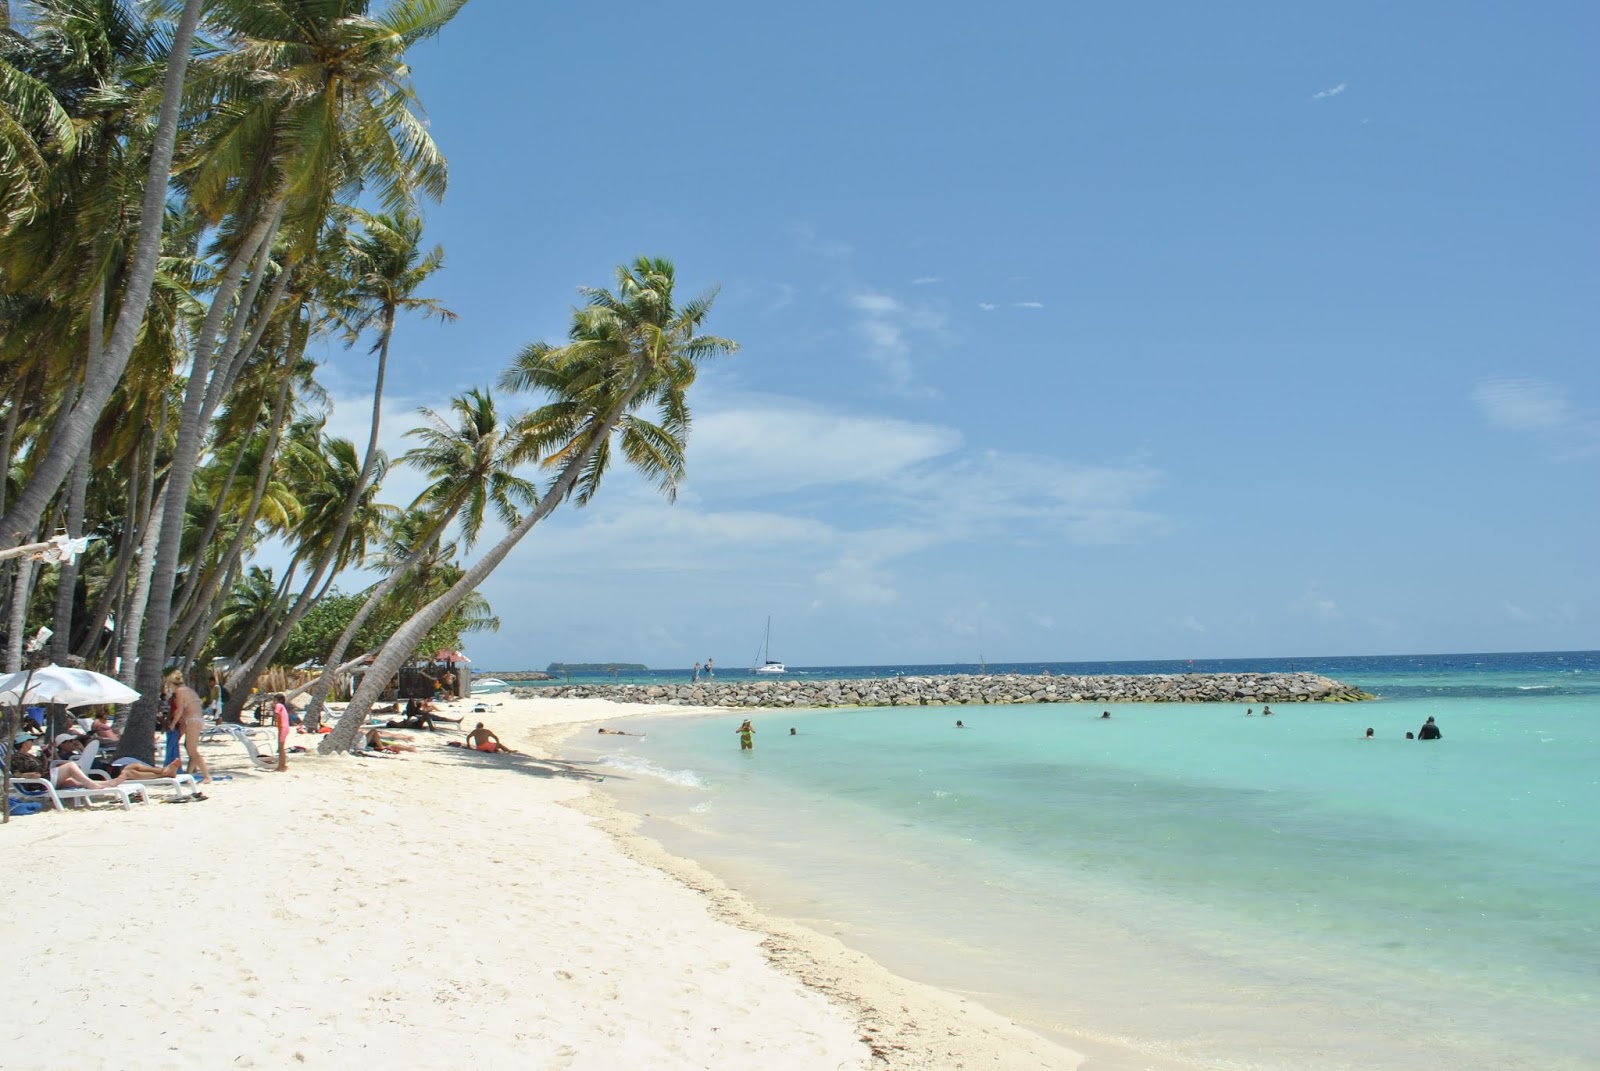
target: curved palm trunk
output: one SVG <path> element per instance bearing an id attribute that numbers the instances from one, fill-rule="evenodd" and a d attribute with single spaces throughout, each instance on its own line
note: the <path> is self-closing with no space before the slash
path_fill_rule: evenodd
<path id="1" fill-rule="evenodd" d="M 92 372 L 61 436 L 55 437 L 29 482 L 10 509 L 0 519 L 0 549 L 18 544 L 37 524 L 89 438 L 126 367 L 144 321 L 158 264 L 175 141 L 192 41 L 201 14 L 202 0 L 186 0 L 171 44 L 160 111 L 146 181 L 137 242 L 122 303 L 104 359 Z"/>
<path id="2" fill-rule="evenodd" d="M 435 542 L 459 511 L 461 503 L 459 497 L 401 564 L 370 591 L 367 598 L 337 639 L 324 661 L 325 668 L 311 687 L 311 700 L 303 717 L 307 728 L 313 730 L 320 726 L 323 707 L 336 676 L 350 667 L 339 663 L 355 636 L 388 594 L 427 556 Z"/>
<path id="3" fill-rule="evenodd" d="M 195 341 L 191 371 L 166 488 L 167 497 L 160 521 L 160 532 L 139 650 L 135 688 L 142 696 L 132 706 L 119 754 L 149 761 L 153 758 L 153 734 L 156 727 L 162 677 L 167 657 L 173 593 L 182 544 L 187 498 L 203 445 L 208 409 L 217 399 L 212 390 L 212 361 L 223 317 L 231 306 L 247 267 L 263 244 L 270 244 L 284 197 L 282 193 L 255 224 L 235 254 L 212 299 L 211 306 Z M 239 326 L 237 318 L 248 316 L 249 310 L 241 306 L 236 313 L 235 331 L 229 334 L 233 343 Z"/>
<path id="4" fill-rule="evenodd" d="M 254 529 L 272 472 L 286 413 L 291 378 L 285 371 L 274 403 L 267 441 L 263 448 L 250 501 L 238 529 L 217 566 L 192 599 L 175 632 L 175 640 L 179 645 L 195 634 L 200 621 L 214 618 L 218 608 L 215 604 L 218 593 L 225 590 L 227 578 L 232 576 Z"/>
<path id="5" fill-rule="evenodd" d="M 647 372 L 639 373 L 609 415 L 577 455 L 570 457 L 554 484 L 532 511 L 448 590 L 430 602 L 399 627 L 382 648 L 332 733 L 326 735 L 319 747 L 320 753 L 348 752 L 365 722 L 373 702 L 432 628 L 485 580 L 523 537 L 565 498 L 598 448 L 604 443 L 646 380 Z"/>
<path id="6" fill-rule="evenodd" d="M 294 627 L 315 602 L 312 595 L 326 572 L 332 568 L 356 511 L 376 469 L 381 423 L 381 408 L 389 350 L 395 319 L 394 308 L 385 309 L 376 371 L 369 436 L 362 468 L 355 485 L 341 512 L 334 534 L 301 595 L 262 650 L 252 659 L 245 677 L 230 695 L 224 716 L 234 717 L 242 712 L 250 686 L 268 666 Z"/>
<path id="7" fill-rule="evenodd" d="M 10 608 L 7 623 L 7 642 L 4 653 L 3 671 L 8 674 L 18 672 L 21 668 L 27 607 L 32 588 L 35 566 L 31 558 L 24 557 L 17 562 L 12 585 Z"/>
<path id="8" fill-rule="evenodd" d="M 70 649 L 72 614 L 74 608 L 79 567 L 78 558 L 74 557 L 61 563 L 58 579 L 52 643 L 52 661 L 65 665 Z M 69 487 L 66 521 L 67 536 L 76 539 L 82 534 L 85 500 L 90 471 L 92 433 L 75 462 Z M 92 379 L 99 364 L 103 360 L 104 330 L 105 280 L 103 274 L 92 291 L 88 323 L 88 347 L 86 379 Z"/>

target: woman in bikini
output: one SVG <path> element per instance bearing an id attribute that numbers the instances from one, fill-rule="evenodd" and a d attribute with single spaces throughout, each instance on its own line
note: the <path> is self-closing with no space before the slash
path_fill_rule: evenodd
<path id="1" fill-rule="evenodd" d="M 181 733 L 183 744 L 188 754 L 188 773 L 197 774 L 202 783 L 209 783 L 211 779 L 208 767 L 199 749 L 201 732 L 203 728 L 202 704 L 199 695 L 184 683 L 181 671 L 175 669 L 166 677 L 164 691 L 171 705 L 171 720 L 168 727 Z"/>

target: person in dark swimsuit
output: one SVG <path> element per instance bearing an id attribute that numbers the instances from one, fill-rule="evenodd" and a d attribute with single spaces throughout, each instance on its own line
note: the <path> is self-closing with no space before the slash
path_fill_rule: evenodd
<path id="1" fill-rule="evenodd" d="M 1437 726 L 1433 717 L 1429 716 L 1424 724 L 1418 732 L 1417 737 L 1420 740 L 1433 740 L 1442 738 L 1442 734 Z"/>

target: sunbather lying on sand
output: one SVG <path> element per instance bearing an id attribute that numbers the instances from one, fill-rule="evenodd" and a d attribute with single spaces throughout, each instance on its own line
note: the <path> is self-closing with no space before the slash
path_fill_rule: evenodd
<path id="1" fill-rule="evenodd" d="M 372 728 L 366 736 L 366 746 L 370 749 L 387 753 L 414 752 L 418 750 L 415 746 L 392 737 L 387 739 L 383 738 L 377 728 Z"/>

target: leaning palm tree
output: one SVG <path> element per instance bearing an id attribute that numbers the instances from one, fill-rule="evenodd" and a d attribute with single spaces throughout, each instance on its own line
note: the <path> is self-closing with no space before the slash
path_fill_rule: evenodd
<path id="1" fill-rule="evenodd" d="M 690 421 L 685 396 L 701 361 L 737 350 L 736 342 L 700 333 L 715 297 L 714 290 L 679 307 L 674 302 L 675 269 L 666 259 L 642 257 L 617 269 L 617 292 L 583 287 L 586 305 L 574 310 L 568 342 L 560 347 L 541 342 L 527 346 L 501 380 L 504 387 L 545 391 L 550 400 L 526 419 L 522 435 L 527 453 L 556 474 L 538 504 L 452 586 L 408 619 L 382 648 L 336 728 L 321 744 L 324 751 L 348 750 L 374 699 L 433 627 L 484 580 L 526 534 L 562 501 L 574 496 L 580 506 L 593 499 L 611 458 L 614 432 L 625 460 L 654 481 L 670 498 L 676 495 Z M 650 404 L 657 408 L 659 424 L 644 420 L 637 411 Z"/>
<path id="2" fill-rule="evenodd" d="M 516 475 L 514 469 L 521 460 L 521 445 L 499 421 L 492 395 L 475 388 L 451 401 L 454 425 L 430 409 L 421 410 L 428 422 L 406 433 L 422 442 L 400 460 L 423 470 L 434 480 L 413 503 L 413 511 L 425 502 L 430 508 L 425 523 L 406 540 L 404 551 L 396 555 L 385 579 L 373 587 L 324 660 L 325 670 L 314 684 L 305 719 L 310 728 L 320 723 L 321 709 L 351 641 L 380 604 L 438 544 L 443 531 L 459 516 L 463 547 L 470 549 L 476 541 L 486 513 L 491 510 L 508 529 L 520 521 L 520 509 L 538 501 L 535 485 Z"/>

